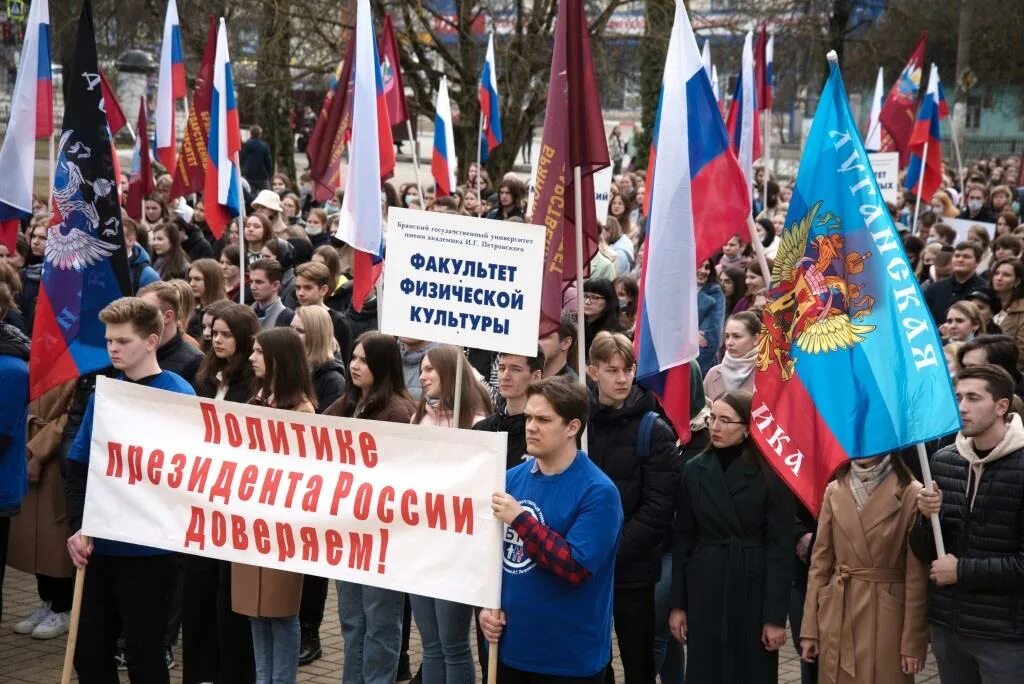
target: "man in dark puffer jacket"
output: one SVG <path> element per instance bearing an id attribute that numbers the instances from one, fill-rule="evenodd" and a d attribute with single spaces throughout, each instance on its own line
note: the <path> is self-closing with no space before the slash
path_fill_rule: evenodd
<path id="1" fill-rule="evenodd" d="M 1013 379 L 1004 369 L 991 365 L 967 367 L 957 376 L 956 389 L 963 425 L 954 445 L 941 449 L 932 457 L 932 473 L 939 491 L 924 490 L 917 501 L 922 518 L 911 534 L 911 546 L 917 556 L 931 564 L 932 589 L 929 604 L 932 644 L 942 682 L 997 684 L 1024 682 L 1024 426 L 1019 415 L 1008 412 L 1014 389 Z M 927 516 L 939 512 L 947 556 L 936 559 L 934 542 Z"/>
<path id="2" fill-rule="evenodd" d="M 653 651 L 655 635 L 655 586 L 661 574 L 662 543 L 674 517 L 676 492 L 680 477 L 680 455 L 674 430 L 661 418 L 655 416 L 641 436 L 645 414 L 657 412 L 654 396 L 640 386 L 633 385 L 635 362 L 632 343 L 623 335 L 600 331 L 591 345 L 588 372 L 597 389 L 591 397 L 590 416 L 587 436 L 590 459 L 617 485 L 623 506 L 624 522 L 616 561 L 613 618 L 627 684 L 653 684 L 656 675 Z M 650 441 L 646 449 L 640 446 L 641 439 Z"/>

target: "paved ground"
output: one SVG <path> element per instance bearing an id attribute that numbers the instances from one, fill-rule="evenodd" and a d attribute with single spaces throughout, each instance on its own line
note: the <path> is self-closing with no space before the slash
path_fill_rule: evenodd
<path id="1" fill-rule="evenodd" d="M 29 613 L 37 604 L 34 578 L 22 573 L 9 571 L 3 589 L 3 619 L 0 625 L 0 681 L 4 684 L 53 684 L 60 681 L 65 645 L 64 637 L 47 641 L 36 641 L 27 636 L 14 635 L 13 624 Z M 336 609 L 336 599 L 332 582 L 327 602 L 327 609 L 321 635 L 325 657 L 308 666 L 300 668 L 298 682 L 313 684 L 337 684 L 340 680 L 342 664 L 342 643 Z M 791 645 L 785 646 L 779 668 L 779 680 L 781 684 L 796 684 L 800 683 L 799 662 Z M 917 681 L 939 683 L 933 659 L 929 656 L 929 666 Z M 410 652 L 414 670 L 421 658 L 421 647 L 414 629 Z M 171 683 L 180 684 L 181 670 L 179 665 L 172 670 Z M 617 681 L 622 681 L 618 660 L 615 660 Z M 180 663 L 180 649 L 175 656 Z M 127 682 L 127 676 L 122 676 L 122 681 Z"/>

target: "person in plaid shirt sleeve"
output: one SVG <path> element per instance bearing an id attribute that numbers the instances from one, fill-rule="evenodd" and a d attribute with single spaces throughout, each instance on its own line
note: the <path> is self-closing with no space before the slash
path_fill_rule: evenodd
<path id="1" fill-rule="evenodd" d="M 504 684 L 586 684 L 603 682 L 611 651 L 612 603 L 615 560 L 623 519 L 619 492 L 610 479 L 579 449 L 579 436 L 587 423 L 588 396 L 584 387 L 559 376 L 534 382 L 527 389 L 526 422 L 527 461 L 507 472 L 505 491 L 492 495 L 492 511 L 505 525 L 502 610 L 482 610 L 479 623 L 488 641 L 499 644 L 499 680 Z"/>

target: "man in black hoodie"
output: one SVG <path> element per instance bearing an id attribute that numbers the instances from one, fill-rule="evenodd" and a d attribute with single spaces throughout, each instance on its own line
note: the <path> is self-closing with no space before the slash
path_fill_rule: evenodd
<path id="1" fill-rule="evenodd" d="M 627 684 L 653 684 L 656 675 L 653 651 L 655 635 L 655 586 L 661 575 L 662 546 L 675 512 L 675 497 L 680 477 L 680 454 L 674 429 L 658 415 L 655 396 L 633 383 L 636 366 L 633 345 L 624 335 L 600 331 L 591 344 L 587 373 L 597 389 L 592 395 L 587 437 L 590 458 L 618 487 L 623 507 L 624 519 L 616 564 L 613 618 Z"/>
<path id="2" fill-rule="evenodd" d="M 498 391 L 505 404 L 502 409 L 475 424 L 473 429 L 486 431 L 507 433 L 507 470 L 520 464 L 527 453 L 525 430 L 525 410 L 527 398 L 526 392 L 529 384 L 542 379 L 545 360 L 543 353 L 539 349 L 535 357 L 503 353 L 498 355 L 497 363 L 498 371 Z"/>

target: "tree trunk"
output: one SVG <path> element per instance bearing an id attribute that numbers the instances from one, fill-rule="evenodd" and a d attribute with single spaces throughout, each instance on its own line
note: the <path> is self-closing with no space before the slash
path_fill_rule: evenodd
<path id="1" fill-rule="evenodd" d="M 262 8 L 256 85 L 254 89 L 253 110 L 257 123 L 264 129 L 263 138 L 271 150 L 277 171 L 287 174 L 292 179 L 296 178 L 293 136 L 291 117 L 293 102 L 291 90 L 292 83 L 290 75 L 291 33 L 289 18 L 291 0 L 269 0 Z"/>
<path id="2" fill-rule="evenodd" d="M 829 40 L 828 49 L 833 50 L 837 53 L 839 66 L 841 69 L 844 63 L 845 39 L 852 12 L 852 0 L 833 0 L 828 29 Z M 828 79 L 829 68 L 826 60 L 824 67 L 824 75 L 823 82 Z"/>
<path id="3" fill-rule="evenodd" d="M 671 34 L 675 5 L 673 0 L 648 0 L 646 4 L 646 20 L 644 38 L 639 47 L 642 54 L 641 63 L 645 66 L 640 73 L 641 114 L 642 130 L 634 134 L 632 142 L 633 166 L 637 168 L 647 168 L 649 149 L 653 138 L 655 121 L 661 90 L 664 63 L 666 59 L 668 43 Z"/>

